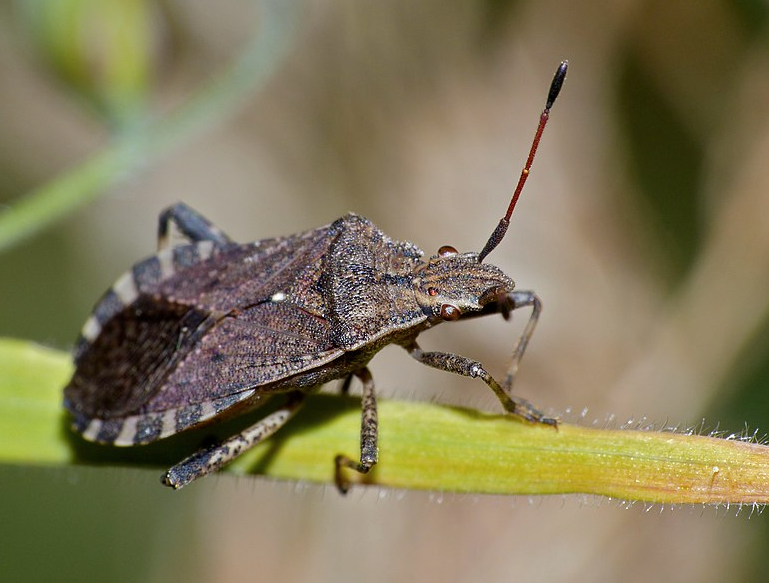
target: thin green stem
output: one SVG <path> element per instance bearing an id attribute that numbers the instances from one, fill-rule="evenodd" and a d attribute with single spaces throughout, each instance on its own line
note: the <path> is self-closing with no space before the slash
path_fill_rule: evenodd
<path id="1" fill-rule="evenodd" d="M 366 477 L 350 472 L 349 478 L 383 486 L 458 492 L 533 495 L 583 493 L 630 500 L 679 504 L 766 504 L 769 500 L 769 447 L 748 440 L 726 439 L 659 431 L 593 429 L 564 423 L 557 428 L 520 422 L 507 416 L 427 403 L 384 401 L 379 406 L 380 434 L 380 462 Z M 236 419 L 205 430 L 178 435 L 148 446 L 121 448 L 91 445 L 72 433 L 62 403 L 62 389 L 73 369 L 68 355 L 26 342 L 0 338 L 0 463 L 31 465 L 94 464 L 168 467 L 196 449 L 214 431 L 220 440 L 252 420 Z M 341 453 L 354 458 L 358 455 L 360 424 L 360 399 L 330 395 L 312 395 L 295 418 L 271 438 L 238 458 L 225 471 L 284 479 L 332 484 L 334 479 L 334 456 Z M 267 413 L 259 409 L 256 419 Z"/>
<path id="2" fill-rule="evenodd" d="M 110 187 L 129 177 L 135 172 L 192 137 L 215 125 L 264 86 L 290 48 L 300 21 L 300 3 L 292 0 L 265 0 L 262 4 L 261 25 L 235 62 L 216 79 L 167 117 L 155 123 L 148 123 L 142 128 L 117 138 L 109 145 L 76 167 L 46 184 L 28 193 L 0 212 L 0 252 L 34 235 L 84 204 L 108 191 Z"/>

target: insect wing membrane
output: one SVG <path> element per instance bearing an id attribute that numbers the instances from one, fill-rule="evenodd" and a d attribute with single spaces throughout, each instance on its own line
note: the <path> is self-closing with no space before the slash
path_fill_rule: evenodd
<path id="1" fill-rule="evenodd" d="M 291 237 L 267 240 L 250 245 L 227 245 L 207 253 L 208 257 L 195 262 L 191 248 L 204 246 L 206 242 L 165 251 L 141 263 L 129 273 L 137 295 L 126 306 L 115 300 L 118 283 L 94 309 L 97 324 L 87 324 L 77 350 L 75 374 L 65 391 L 65 404 L 75 417 L 75 426 L 87 439 L 120 445 L 148 443 L 201 423 L 250 397 L 264 385 L 276 382 L 334 359 L 342 353 L 331 345 L 318 280 L 318 264 L 333 239 L 326 227 Z"/>

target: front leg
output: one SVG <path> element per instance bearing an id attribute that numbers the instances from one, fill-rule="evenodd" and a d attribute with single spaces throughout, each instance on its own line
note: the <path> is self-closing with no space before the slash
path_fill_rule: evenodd
<path id="1" fill-rule="evenodd" d="M 514 379 L 521 360 L 532 336 L 542 310 L 542 303 L 538 296 L 532 291 L 514 291 L 503 296 L 495 302 L 486 305 L 482 311 L 463 315 L 463 319 L 470 319 L 499 313 L 507 320 L 513 310 L 525 307 L 531 307 L 532 311 L 524 330 L 514 347 L 512 357 L 502 386 L 507 394 L 511 396 Z"/>
<path id="2" fill-rule="evenodd" d="M 531 314 L 522 334 L 514 347 L 512 359 L 508 368 L 503 385 L 504 390 L 508 395 L 512 395 L 512 389 L 514 378 L 516 374 L 521 360 L 531 338 L 542 310 L 542 303 L 538 296 L 532 291 L 515 291 L 506 296 L 511 305 L 502 309 L 503 316 L 507 314 L 509 310 L 513 310 L 524 307 L 531 306 L 532 310 Z"/>
<path id="3" fill-rule="evenodd" d="M 377 406 L 374 383 L 370 371 L 365 367 L 354 374 L 363 382 L 362 407 L 360 442 L 360 461 L 357 462 L 342 453 L 335 457 L 335 482 L 341 493 L 345 494 L 349 488 L 349 482 L 343 475 L 343 468 L 352 469 L 362 474 L 367 474 L 378 461 L 378 419 Z M 349 376 L 344 384 L 348 385 Z"/>
<path id="4" fill-rule="evenodd" d="M 404 347 L 413 358 L 424 364 L 441 370 L 474 378 L 479 377 L 492 389 L 506 411 L 530 422 L 543 424 L 557 427 L 558 421 L 545 415 L 524 399 L 510 395 L 485 369 L 480 362 L 455 354 L 439 352 L 424 352 L 414 340 Z"/>

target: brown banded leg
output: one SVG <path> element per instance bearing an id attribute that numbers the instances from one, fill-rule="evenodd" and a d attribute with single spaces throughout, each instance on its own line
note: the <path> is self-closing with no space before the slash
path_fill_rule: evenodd
<path id="1" fill-rule="evenodd" d="M 349 468 L 366 475 L 378 461 L 378 416 L 374 382 L 371 374 L 367 367 L 354 373 L 363 383 L 360 443 L 360 462 L 355 461 L 342 453 L 335 457 L 335 482 L 340 492 L 344 494 L 349 490 L 349 481 L 343 477 L 343 468 Z"/>
<path id="2" fill-rule="evenodd" d="M 196 479 L 216 471 L 249 449 L 272 435 L 293 417 L 303 403 L 305 398 L 304 393 L 293 393 L 283 407 L 270 414 L 238 434 L 219 444 L 199 450 L 168 470 L 161 479 L 162 483 L 175 489 L 179 489 Z"/>
<path id="3" fill-rule="evenodd" d="M 539 423 L 553 426 L 557 426 L 557 420 L 546 416 L 527 401 L 521 398 L 510 395 L 485 369 L 479 362 L 462 356 L 449 353 L 437 352 L 424 352 L 414 340 L 409 345 L 405 346 L 410 355 L 421 363 L 441 370 L 474 378 L 481 378 L 494 392 L 506 411 L 533 423 Z"/>
<path id="4" fill-rule="evenodd" d="M 161 250 L 167 247 L 169 243 L 169 227 L 172 222 L 181 233 L 193 243 L 204 241 L 210 241 L 220 244 L 231 242 L 230 238 L 208 220 L 190 207 L 183 203 L 178 203 L 160 212 L 158 228 L 158 249 Z"/>

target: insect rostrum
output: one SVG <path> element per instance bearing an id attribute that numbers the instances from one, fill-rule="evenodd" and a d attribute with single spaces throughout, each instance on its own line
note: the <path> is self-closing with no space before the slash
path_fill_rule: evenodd
<path id="1" fill-rule="evenodd" d="M 514 290 L 514 282 L 498 268 L 481 260 L 501 241 L 513 204 L 485 247 L 483 253 L 460 253 L 446 245 L 428 260 L 416 245 L 392 240 L 369 221 L 353 213 L 312 231 L 239 245 L 188 206 L 180 203 L 162 212 L 159 222 L 159 253 L 135 265 L 103 296 L 84 326 L 75 349 L 76 370 L 64 393 L 64 404 L 74 418 L 73 428 L 87 440 L 120 446 L 147 444 L 198 426 L 251 411 L 279 393 L 284 401 L 279 408 L 241 433 L 196 452 L 168 470 L 162 480 L 176 489 L 223 466 L 252 446 L 270 436 L 292 417 L 308 394 L 331 380 L 358 377 L 363 386 L 360 458 L 356 460 L 340 454 L 334 458 L 336 483 L 343 492 L 347 489 L 344 467 L 366 474 L 378 461 L 378 422 L 374 382 L 366 364 L 385 345 L 398 344 L 421 363 L 446 371 L 482 379 L 496 394 L 506 411 L 530 422 L 557 425 L 529 403 L 511 394 L 513 378 L 542 307 L 534 292 Z M 513 353 L 512 364 L 503 382 L 497 382 L 479 362 L 454 354 L 422 351 L 417 342 L 419 333 L 442 322 L 509 312 L 522 307 L 532 307 L 531 317 Z M 169 248 L 167 241 L 171 222 L 190 240 L 188 244 Z M 560 86 L 567 68 L 564 62 L 553 80 Z M 515 201 L 531 165 L 531 154 L 515 196 Z M 542 114 L 533 152 L 550 108 Z"/>

